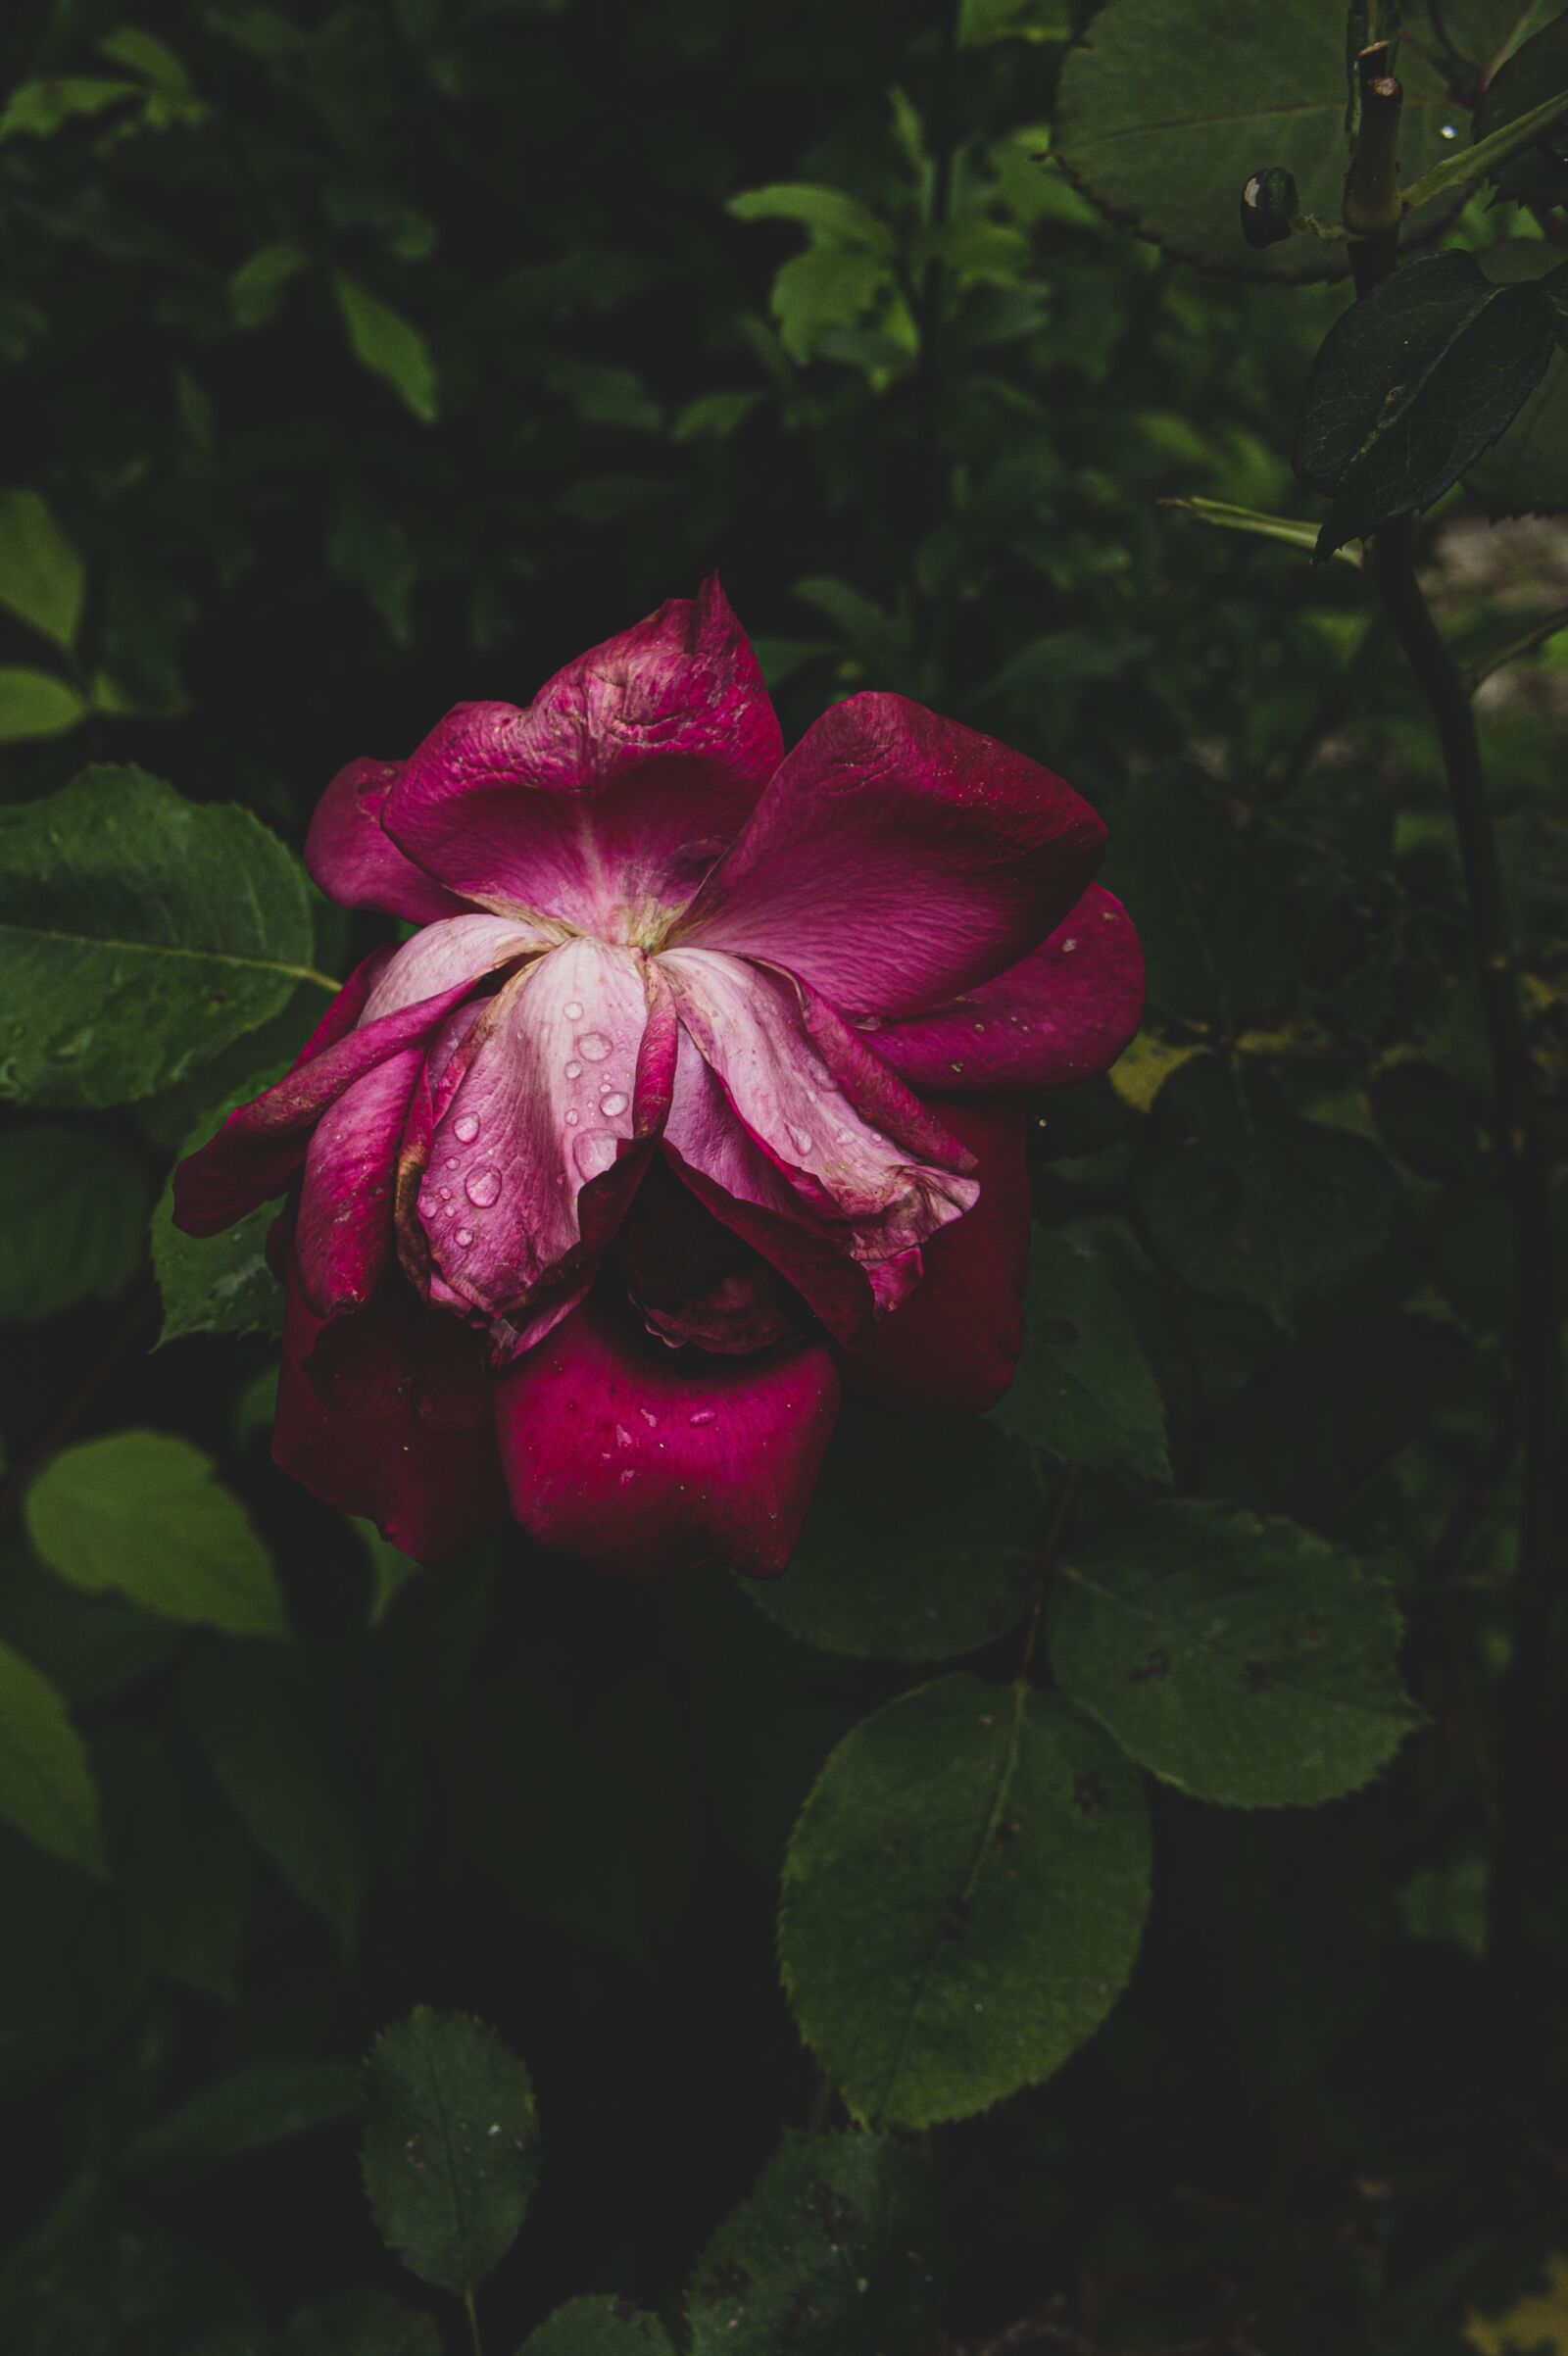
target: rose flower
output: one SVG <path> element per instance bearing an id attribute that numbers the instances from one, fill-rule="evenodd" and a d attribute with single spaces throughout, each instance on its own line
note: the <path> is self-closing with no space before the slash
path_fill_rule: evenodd
<path id="1" fill-rule="evenodd" d="M 178 1224 L 207 1236 L 287 1190 L 275 1237 L 288 1287 L 274 1460 L 326 1501 L 371 1518 L 408 1554 L 431 1559 L 475 1540 L 510 1511 L 540 1542 L 642 1575 L 708 1559 L 773 1574 L 789 1559 L 845 1386 L 916 1410 L 982 1410 L 1006 1387 L 1019 1348 L 1029 1219 L 1023 1092 L 1102 1071 L 1137 1028 L 1144 976 L 1136 934 L 1118 903 L 1093 882 L 1105 829 L 1077 793 L 1033 761 L 893 693 L 860 693 L 827 711 L 789 755 L 746 636 L 714 581 L 566 665 L 523 711 L 501 702 L 458 706 L 404 762 L 355 761 L 329 786 L 309 832 L 306 862 L 325 893 L 419 928 L 359 965 L 286 1077 L 236 1112 L 175 1176 Z"/>

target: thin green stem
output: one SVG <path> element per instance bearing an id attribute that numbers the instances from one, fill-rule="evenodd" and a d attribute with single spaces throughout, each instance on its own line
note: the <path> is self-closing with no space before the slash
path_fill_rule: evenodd
<path id="1" fill-rule="evenodd" d="M 1464 675 L 1465 688 L 1471 695 L 1488 678 L 1503 666 L 1529 653 L 1568 628 L 1568 606 L 1565 606 L 1499 649 L 1471 665 Z"/>
<path id="2" fill-rule="evenodd" d="M 341 981 L 316 968 L 307 966 L 285 968 L 300 980 L 311 983 L 335 997 L 345 986 Z"/>
<path id="3" fill-rule="evenodd" d="M 464 2291 L 464 2308 L 467 2321 L 472 2352 L 472 2356 L 483 2356 L 482 2344 L 473 2290 L 471 2286 Z"/>

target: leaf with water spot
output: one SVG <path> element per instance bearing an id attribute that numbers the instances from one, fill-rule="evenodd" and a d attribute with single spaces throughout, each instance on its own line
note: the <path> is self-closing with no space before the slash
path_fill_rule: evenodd
<path id="1" fill-rule="evenodd" d="M 53 797 L 0 810 L 0 1099 L 95 1108 L 129 1102 L 172 1085 L 279 1011 L 305 974 L 312 953 L 312 922 L 302 870 L 291 853 L 248 810 L 225 805 L 196 806 L 136 768 L 90 767 Z"/>
<path id="2" fill-rule="evenodd" d="M 872 2125 L 917 2129 L 971 2114 L 1053 2074 L 1104 2018 L 1131 1970 L 1149 1898 L 1149 1825 L 1138 1774 L 1104 1735 L 1047 1694 L 954 1673 L 899 1697 L 851 1732 L 829 1758 L 794 1831 L 784 1868 L 779 1939 L 784 1984 L 802 2033 L 856 2117 Z"/>

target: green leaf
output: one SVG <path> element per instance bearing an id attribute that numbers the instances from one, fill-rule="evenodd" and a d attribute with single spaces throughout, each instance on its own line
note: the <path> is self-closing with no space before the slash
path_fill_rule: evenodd
<path id="1" fill-rule="evenodd" d="M 0 490 L 0 604 L 63 648 L 73 645 L 81 616 L 86 578 L 80 558 L 38 493 L 28 490 Z"/>
<path id="2" fill-rule="evenodd" d="M 1556 350 L 1542 380 L 1502 435 L 1466 473 L 1466 488 L 1485 504 L 1493 517 L 1560 513 L 1568 509 L 1568 350 Z"/>
<path id="3" fill-rule="evenodd" d="M 282 1332 L 283 1294 L 266 1258 L 267 1238 L 276 1213 L 275 1204 L 265 1204 L 217 1237 L 191 1238 L 173 1224 L 173 1182 L 172 1173 L 153 1213 L 150 1230 L 151 1253 L 165 1312 L 158 1347 L 193 1333 L 246 1334 L 259 1331 L 276 1339 Z M 279 1075 L 275 1066 L 253 1076 L 190 1129 L 177 1157 L 180 1161 L 209 1141 L 235 1105 L 251 1101 Z"/>
<path id="4" fill-rule="evenodd" d="M 278 314 L 286 287 L 308 267 L 310 258 L 305 250 L 291 241 L 277 241 L 261 248 L 235 270 L 229 282 L 229 305 L 236 326 L 247 329 L 270 323 Z"/>
<path id="5" fill-rule="evenodd" d="M 1145 1236 L 1164 1268 L 1196 1293 L 1256 1305 L 1288 1332 L 1303 1304 L 1344 1281 L 1376 1252 L 1385 1239 L 1399 1193 L 1397 1177 L 1374 1145 L 1347 1130 L 1294 1116 L 1265 1080 L 1206 1055 L 1182 1065 L 1161 1088 L 1154 1109 L 1157 1147 L 1135 1180 L 1135 1195 Z"/>
<path id="6" fill-rule="evenodd" d="M 1112 0 L 1094 16 L 1085 38 L 1067 56 L 1060 78 L 1053 147 L 1074 182 L 1103 211 L 1179 257 L 1228 275 L 1305 281 L 1345 274 L 1348 248 L 1300 234 L 1261 251 L 1248 248 L 1238 224 L 1238 202 L 1246 181 L 1267 166 L 1292 172 L 1304 209 L 1322 218 L 1339 219 L 1346 163 L 1345 12 L 1320 0 L 1280 0 L 1268 8 L 1240 12 L 1227 0 Z M 1463 123 L 1437 64 L 1411 44 L 1398 60 L 1405 98 L 1399 161 L 1407 181 L 1453 152 L 1443 132 Z M 1441 226 L 1441 214 L 1430 209 L 1417 218 L 1421 233 Z"/>
<path id="7" fill-rule="evenodd" d="M 905 2143 L 881 2135 L 789 2131 L 750 2194 L 715 2233 L 697 2261 L 686 2300 L 694 2356 L 874 2356 L 919 2344 L 931 2302 L 932 2282 L 928 2255 L 934 2236 L 929 2166 Z"/>
<path id="8" fill-rule="evenodd" d="M 189 75 L 175 54 L 159 38 L 139 26 L 123 25 L 103 36 L 97 43 L 99 54 L 140 75 L 159 92 L 172 99 L 188 100 L 193 95 Z"/>
<path id="9" fill-rule="evenodd" d="M 366 2067 L 370 2115 L 362 2149 L 363 2178 L 375 2222 L 387 2245 L 416 2277 L 461 2296 L 472 2290 L 501 2261 L 516 2236 L 537 2182 L 538 2150 L 533 2097 L 527 2071 L 488 2026 L 467 2016 L 420 2006 L 380 2036 Z"/>
<path id="10" fill-rule="evenodd" d="M 123 2166 L 134 2175 L 159 2167 L 232 2159 L 358 2117 L 363 2107 L 361 2073 L 354 2063 L 339 2060 L 269 2061 L 249 2064 L 209 2085 L 135 2135 L 123 2153 Z"/>
<path id="11" fill-rule="evenodd" d="M 19 742 L 52 737 L 70 732 L 84 719 L 88 707 L 78 691 L 54 675 L 28 667 L 0 665 L 0 742 Z"/>
<path id="12" fill-rule="evenodd" d="M 571 2298 L 528 2335 L 517 2356 L 675 2356 L 674 2345 L 658 2320 L 637 2310 L 629 2301 L 608 2295 Z"/>
<path id="13" fill-rule="evenodd" d="M 1493 284 L 1468 253 L 1446 252 L 1411 261 L 1345 312 L 1326 337 L 1311 369 L 1296 448 L 1297 470 L 1334 500 L 1315 552 L 1320 558 L 1395 517 L 1431 505 L 1501 434 L 1544 373 L 1552 351 L 1556 319 L 1550 281 Z"/>
<path id="14" fill-rule="evenodd" d="M 97 1792 L 83 1742 L 72 1723 L 60 1693 L 38 1669 L 7 1645 L 0 1644 L 0 1815 L 36 1844 L 68 1862 L 100 1874 L 104 1871 Z"/>
<path id="15" fill-rule="evenodd" d="M 892 280 L 886 265 L 869 253 L 812 248 L 788 260 L 776 273 L 770 303 L 785 350 L 798 362 L 806 363 L 815 354 L 827 329 L 859 321 Z"/>
<path id="16" fill-rule="evenodd" d="M 1010 1389 L 994 1411 L 994 1420 L 1017 1439 L 1074 1468 L 1167 1484 L 1171 1478 L 1162 1399 L 1100 1235 L 1087 1227 L 1034 1232 L 1026 1319 L 1026 1344 Z"/>
<path id="17" fill-rule="evenodd" d="M 1477 145 L 1568 90 L 1568 17 L 1565 13 L 1542 28 L 1515 50 L 1488 84 L 1474 118 L 1474 137 Z M 1494 168 L 1491 175 L 1501 197 L 1545 208 L 1560 204 L 1568 194 L 1568 123 L 1560 119 L 1530 145 Z"/>
<path id="18" fill-rule="evenodd" d="M 99 1746 L 109 1858 L 116 1882 L 134 1903 L 149 1959 L 162 1974 L 217 2002 L 232 2006 L 240 2001 L 239 1973 L 258 1877 L 250 1842 L 183 1743 L 171 1743 L 147 1727 L 114 1728 Z"/>
<path id="19" fill-rule="evenodd" d="M 1222 1504 L 1185 1498 L 1152 1505 L 1059 1562 L 1047 1624 L 1052 1662 L 1064 1693 L 1094 1714 L 1139 1763 L 1200 1799 L 1243 1806 L 1313 1806 L 1356 1789 L 1374 1777 L 1420 1719 L 1398 1677 L 1400 1623 L 1392 1590 L 1363 1576 L 1349 1557 L 1291 1521 L 1259 1519 Z"/>
<path id="20" fill-rule="evenodd" d="M 309 967 L 313 930 L 303 875 L 295 859 L 250 811 L 225 805 L 194 807 L 163 783 L 133 768 L 96 767 L 49 798 L 0 812 L 0 1098 L 94 1107 L 129 1102 L 174 1084 L 280 1010 Z"/>
<path id="21" fill-rule="evenodd" d="M 71 121 L 94 117 L 123 99 L 144 100 L 146 93 L 138 84 L 117 79 L 68 75 L 24 82 L 13 91 L 0 118 L 0 143 L 21 135 L 50 137 Z"/>
<path id="22" fill-rule="evenodd" d="M 847 1414 L 836 1434 L 792 1562 L 780 1579 L 743 1582 L 744 1590 L 777 1626 L 824 1650 L 898 1661 L 927 1662 L 973 1650 L 1013 1627 L 1027 1607 L 1035 1581 L 1043 1516 L 1039 1490 L 1024 1452 L 985 1424 L 954 1419 L 922 1430 L 919 1448 L 911 1449 L 907 1417 Z"/>
<path id="23" fill-rule="evenodd" d="M 672 426 L 670 438 L 677 443 L 705 439 L 729 439 L 763 399 L 760 392 L 754 391 L 720 391 L 698 397 L 681 410 Z"/>
<path id="24" fill-rule="evenodd" d="M 352 348 L 360 363 L 389 385 L 415 417 L 424 423 L 433 423 L 439 412 L 438 379 L 426 338 L 411 321 L 346 272 L 334 273 L 335 290 Z"/>
<path id="25" fill-rule="evenodd" d="M 123 1292 L 140 1267 L 146 1184 L 137 1162 L 111 1141 L 88 1130 L 39 1123 L 9 1130 L 0 1138 L 0 1233 L 6 1237 L 6 1255 L 0 1263 L 0 1323 L 43 1319 L 88 1300 L 112 1301 Z"/>
<path id="26" fill-rule="evenodd" d="M 213 1461 L 186 1439 L 151 1431 L 127 1431 L 63 1449 L 37 1477 L 26 1494 L 25 1514 L 31 1541 L 42 1559 L 73 1584 L 93 1594 L 116 1590 L 146 1610 L 175 1621 L 210 1626 L 235 1635 L 287 1636 L 287 1624 L 271 1561 L 239 1500 L 218 1482 Z"/>
<path id="27" fill-rule="evenodd" d="M 0 1553 L 0 1640 L 14 1646 L 55 1683 L 72 1708 L 84 1707 L 122 1693 L 162 1665 L 179 1645 L 180 1632 L 174 1624 L 142 1612 L 118 1596 L 89 1595 L 65 1583 L 24 1545 L 15 1544 Z"/>
<path id="28" fill-rule="evenodd" d="M 900 1697 L 853 1730 L 829 1758 L 792 1837 L 784 1871 L 779 1945 L 784 1984 L 802 2033 L 856 2117 L 873 2125 L 917 2129 L 971 2114 L 1054 2074 L 1103 2019 L 1133 1966 L 1149 1896 L 1149 1827 L 1139 1777 L 1105 1737 L 1046 1695 L 955 1672 Z"/>
<path id="29" fill-rule="evenodd" d="M 886 259 L 895 249 L 893 231 L 857 199 L 843 191 L 817 184 L 776 183 L 737 194 L 727 201 L 726 210 L 739 221 L 781 220 L 804 224 L 823 245 L 858 248 Z"/>
<path id="30" fill-rule="evenodd" d="M 296 1896 L 329 1928 L 346 1956 L 352 1949 L 362 1904 L 365 1867 L 360 1833 L 326 1758 L 326 1711 L 296 1655 L 274 1650 L 212 1644 L 188 1658 L 181 1684 L 182 1707 L 217 1785 L 236 1816 Z"/>

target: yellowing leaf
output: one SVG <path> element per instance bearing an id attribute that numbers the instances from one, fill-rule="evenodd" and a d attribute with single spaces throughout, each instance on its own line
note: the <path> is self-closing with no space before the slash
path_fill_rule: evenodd
<path id="1" fill-rule="evenodd" d="M 1109 1070 L 1112 1086 L 1127 1104 L 1142 1112 L 1149 1111 L 1165 1079 L 1200 1050 L 1194 1046 L 1174 1046 L 1147 1033 L 1137 1036 Z"/>
<path id="2" fill-rule="evenodd" d="M 1465 2333 L 1481 2356 L 1515 2356 L 1515 2351 L 1529 2350 L 1533 2356 L 1550 2351 L 1552 2356 L 1568 2356 L 1568 2256 L 1556 2255 L 1547 2262 L 1548 2289 L 1525 2299 L 1499 2319 L 1468 2318 Z"/>

